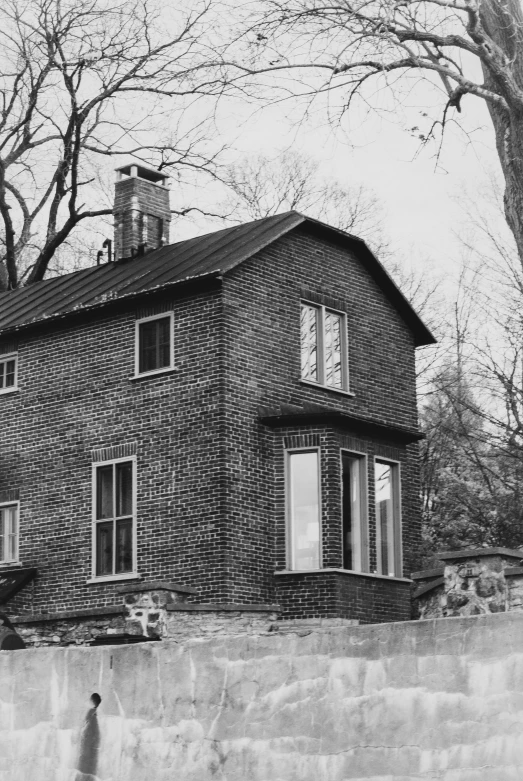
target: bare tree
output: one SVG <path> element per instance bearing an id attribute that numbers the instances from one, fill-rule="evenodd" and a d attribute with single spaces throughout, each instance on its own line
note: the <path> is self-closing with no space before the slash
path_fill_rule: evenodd
<path id="1" fill-rule="evenodd" d="M 239 71 L 244 75 L 278 71 L 296 75 L 294 92 L 340 91 L 344 110 L 349 109 L 359 99 L 366 105 L 377 106 L 383 88 L 400 89 L 402 83 L 409 90 L 416 74 L 441 87 L 441 112 L 438 123 L 443 129 L 451 111 L 460 112 L 463 95 L 472 95 L 486 102 L 494 126 L 498 153 L 505 179 L 504 214 L 516 240 L 521 263 L 523 259 L 523 13 L 519 0 L 346 0 L 326 4 L 319 0 L 262 0 L 260 15 L 250 28 L 251 62 L 242 63 Z M 327 74 L 321 82 L 308 80 L 308 73 L 319 74 Z"/>
<path id="2" fill-rule="evenodd" d="M 374 192 L 369 188 L 359 183 L 343 187 L 340 181 L 322 175 L 317 161 L 306 155 L 295 151 L 286 151 L 272 157 L 262 155 L 250 156 L 227 168 L 224 180 L 232 193 L 226 206 L 234 220 L 259 219 L 289 210 L 296 210 L 345 231 L 363 237 L 380 257 L 390 254 L 390 244 L 383 229 L 383 208 Z"/>
<path id="3" fill-rule="evenodd" d="M 225 171 L 224 180 L 231 193 L 222 210 L 234 222 L 259 219 L 293 209 L 364 239 L 386 268 L 417 311 L 438 334 L 443 332 L 445 317 L 442 307 L 439 279 L 420 267 L 414 269 L 392 244 L 384 228 L 384 208 L 376 194 L 368 187 L 361 183 L 344 186 L 339 180 L 322 175 L 317 161 L 306 155 L 293 151 L 285 151 L 271 158 L 263 155 L 245 158 Z M 434 350 L 428 350 L 419 363 L 420 390 L 423 394 L 425 376 L 431 373 L 435 359 Z"/>
<path id="4" fill-rule="evenodd" d="M 461 274 L 456 299 L 449 314 L 452 325 L 451 347 L 446 363 L 433 373 L 431 392 L 425 397 L 421 411 L 421 422 L 427 438 L 422 444 L 422 489 L 426 538 L 432 550 L 460 546 L 503 545 L 516 548 L 523 545 L 523 518 L 521 490 L 523 475 L 523 286 L 523 274 L 515 245 L 508 230 L 505 237 L 499 229 L 496 200 L 492 197 L 489 209 L 497 225 L 495 230 L 483 210 L 480 216 L 471 209 L 472 229 L 466 241 L 469 265 Z M 496 193 L 494 184 L 489 194 Z"/>
<path id="5" fill-rule="evenodd" d="M 96 177 L 97 160 L 126 155 L 153 161 L 161 168 L 172 167 L 178 171 L 215 173 L 217 148 L 211 148 L 206 125 L 201 113 L 190 121 L 191 109 L 201 96 L 217 96 L 224 84 L 218 47 L 212 44 L 219 20 L 211 0 L 194 0 L 183 4 L 184 10 L 154 8 L 149 0 L 4 0 L 0 7 L 0 277 L 0 290 L 42 280 L 55 253 L 83 221 L 110 214 L 111 208 L 90 185 Z"/>

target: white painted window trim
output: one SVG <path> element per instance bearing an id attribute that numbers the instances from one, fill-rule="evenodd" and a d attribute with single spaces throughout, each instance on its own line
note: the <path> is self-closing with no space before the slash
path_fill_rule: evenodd
<path id="1" fill-rule="evenodd" d="M 343 462 L 342 457 L 344 453 L 357 459 L 361 462 L 359 479 L 360 485 L 360 550 L 360 570 L 345 570 L 357 572 L 364 574 L 370 572 L 370 549 L 368 487 L 368 465 L 369 461 L 367 453 L 353 450 L 346 448 L 340 448 L 340 464 L 340 487 L 341 529 L 341 543 L 342 561 L 344 548 L 343 531 Z"/>
<path id="2" fill-rule="evenodd" d="M 131 573 L 123 573 L 115 575 L 100 576 L 96 577 L 96 576 L 90 578 L 85 582 L 88 584 L 92 584 L 109 583 L 130 580 L 141 580 L 142 576 L 135 572 Z"/>
<path id="3" fill-rule="evenodd" d="M 137 490 L 136 477 L 137 473 L 136 456 L 126 456 L 121 458 L 105 460 L 92 463 L 92 537 L 91 578 L 87 581 L 88 583 L 101 582 L 112 580 L 129 579 L 139 577 L 137 570 Z M 131 572 L 127 573 L 115 573 L 108 575 L 96 576 L 96 530 L 97 524 L 109 520 L 105 519 L 97 520 L 96 515 L 97 486 L 96 475 L 96 470 L 100 467 L 109 465 L 113 465 L 125 462 L 132 462 L 132 475 L 133 479 L 132 502 L 132 549 L 133 567 Z"/>
<path id="4" fill-rule="evenodd" d="M 383 568 L 381 552 L 381 530 L 376 513 L 376 496 L 374 502 L 374 519 L 376 535 L 376 551 L 377 573 L 383 577 L 392 577 L 401 578 L 403 574 L 402 522 L 402 509 L 401 496 L 402 492 L 401 473 L 401 463 L 396 460 L 381 457 L 377 455 L 373 457 L 373 467 L 374 493 L 376 489 L 376 463 L 388 464 L 392 467 L 393 513 L 393 521 L 394 543 L 393 547 L 395 572 L 394 577 L 382 572 Z"/>
<path id="5" fill-rule="evenodd" d="M 18 355 L 17 351 L 12 353 L 4 354 L 0 355 L 0 364 L 9 362 L 14 359 L 15 363 L 15 370 L 14 385 L 9 387 L 0 388 L 0 395 L 11 393 L 19 390 L 18 383 Z"/>
<path id="6" fill-rule="evenodd" d="M 308 306 L 314 308 L 319 312 L 317 335 L 318 381 L 315 381 L 301 376 L 301 330 L 300 333 L 300 378 L 301 382 L 328 390 L 349 395 L 355 395 L 350 391 L 349 380 L 349 367 L 348 334 L 347 314 L 342 311 L 304 299 L 300 299 L 300 317 L 299 321 L 301 324 L 301 309 L 302 305 Z M 324 347 L 325 335 L 325 313 L 328 312 L 340 316 L 341 320 L 341 364 L 342 384 L 341 388 L 326 384 L 325 380 L 326 374 L 326 355 Z"/>
<path id="7" fill-rule="evenodd" d="M 170 311 L 138 319 L 135 322 L 135 365 L 133 378 L 139 378 L 151 376 L 168 372 L 173 370 L 174 366 L 174 312 Z M 146 372 L 139 372 L 139 349 L 140 325 L 146 322 L 168 318 L 170 319 L 169 335 L 170 337 L 170 361 L 168 366 Z"/>
<path id="8" fill-rule="evenodd" d="M 11 559 L 4 559 L 0 560 L 0 566 L 16 564 L 20 563 L 19 562 L 19 551 L 20 529 L 20 504 L 19 500 L 0 502 L 0 509 L 11 507 L 16 507 L 16 513 L 17 529 L 15 551 L 15 558 Z"/>
<path id="9" fill-rule="evenodd" d="M 322 546 L 323 530 L 322 494 L 321 479 L 321 447 L 302 447 L 300 448 L 286 448 L 284 452 L 284 476 L 285 498 L 285 526 L 286 548 L 286 556 L 287 566 L 290 571 L 299 572 L 303 570 L 296 569 L 294 565 L 294 546 L 293 525 L 292 521 L 290 479 L 291 475 L 290 464 L 290 456 L 294 454 L 313 452 L 317 452 L 318 483 L 319 533 L 319 565 L 318 569 L 322 569 L 323 555 L 323 544 Z"/>

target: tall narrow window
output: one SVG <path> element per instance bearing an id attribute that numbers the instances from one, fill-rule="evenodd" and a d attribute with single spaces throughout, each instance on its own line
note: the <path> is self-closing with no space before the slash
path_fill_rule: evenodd
<path id="1" fill-rule="evenodd" d="M 319 569 L 321 565 L 320 544 L 321 523 L 320 512 L 319 452 L 315 450 L 288 453 L 287 472 L 287 489 L 289 544 L 289 568 L 295 570 Z"/>
<path id="2" fill-rule="evenodd" d="M 16 389 L 17 385 L 17 355 L 13 354 L 4 356 L 0 356 L 0 393 L 8 392 Z"/>
<path id="3" fill-rule="evenodd" d="M 18 503 L 13 504 L 0 505 L 0 562 L 5 562 L 16 561 L 18 557 Z"/>
<path id="4" fill-rule="evenodd" d="M 366 516 L 366 481 L 365 468 L 366 462 L 365 457 L 342 451 L 342 516 L 343 538 L 343 568 L 355 571 L 368 571 L 368 550 Z"/>
<path id="5" fill-rule="evenodd" d="M 172 314 L 157 316 L 137 321 L 137 374 L 144 374 L 171 368 L 172 364 Z"/>
<path id="6" fill-rule="evenodd" d="M 399 506 L 399 465 L 383 461 L 376 461 L 375 466 L 376 521 L 376 531 L 378 570 L 380 574 L 391 576 L 401 576 L 401 552 Z"/>
<path id="7" fill-rule="evenodd" d="M 322 306 L 301 302 L 301 376 L 303 380 L 338 390 L 348 390 L 348 366 L 346 336 L 346 317 L 343 313 L 334 311 Z"/>
<path id="8" fill-rule="evenodd" d="M 134 521 L 135 517 L 133 488 L 134 482 L 134 461 L 128 461 L 118 461 L 95 466 L 94 496 L 95 514 L 95 565 L 94 570 L 96 577 L 134 572 L 133 551 Z"/>

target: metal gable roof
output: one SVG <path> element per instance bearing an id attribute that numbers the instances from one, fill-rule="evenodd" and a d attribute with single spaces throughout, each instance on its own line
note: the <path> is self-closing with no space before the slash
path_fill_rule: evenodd
<path id="1" fill-rule="evenodd" d="M 166 246 L 139 257 L 104 264 L 43 281 L 27 287 L 0 294 L 0 333 L 14 332 L 40 322 L 103 306 L 109 303 L 138 296 L 192 279 L 224 274 L 298 226 L 304 225 L 310 230 L 349 247 L 359 255 L 367 268 L 414 332 L 416 344 L 430 344 L 435 340 L 375 257 L 361 240 L 292 211 Z"/>

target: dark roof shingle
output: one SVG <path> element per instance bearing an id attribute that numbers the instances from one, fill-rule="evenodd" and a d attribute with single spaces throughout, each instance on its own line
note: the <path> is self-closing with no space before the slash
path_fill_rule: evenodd
<path id="1" fill-rule="evenodd" d="M 433 337 L 375 257 L 361 240 L 292 211 L 166 246 L 140 257 L 104 264 L 43 281 L 27 287 L 0 294 L 0 332 L 14 332 L 36 323 L 104 305 L 110 302 L 137 296 L 196 278 L 225 273 L 290 231 L 303 224 L 331 239 L 350 245 L 358 254 L 372 275 L 414 332 L 417 344 L 434 343 Z"/>

